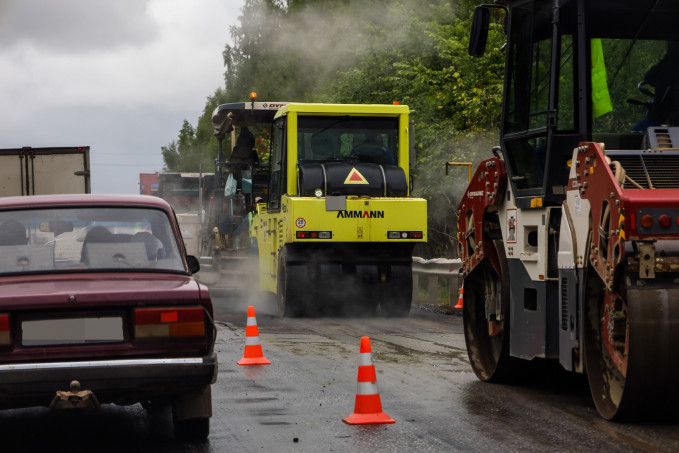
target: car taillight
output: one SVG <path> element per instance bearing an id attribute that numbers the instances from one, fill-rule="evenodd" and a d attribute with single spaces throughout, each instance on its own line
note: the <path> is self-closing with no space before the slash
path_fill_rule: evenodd
<path id="1" fill-rule="evenodd" d="M 0 346 L 7 346 L 11 344 L 10 332 L 10 328 L 9 315 L 7 314 L 2 314 L 0 317 Z"/>
<path id="2" fill-rule="evenodd" d="M 205 323 L 203 309 L 202 307 L 183 307 L 179 308 L 153 308 L 135 309 L 135 338 L 140 339 L 194 338 L 205 336 Z"/>

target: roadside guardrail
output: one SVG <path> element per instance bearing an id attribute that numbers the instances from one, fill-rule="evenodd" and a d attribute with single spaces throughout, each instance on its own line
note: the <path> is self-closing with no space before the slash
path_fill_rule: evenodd
<path id="1" fill-rule="evenodd" d="M 460 273 L 462 266 L 460 259 L 449 259 L 439 258 L 428 260 L 418 257 L 413 257 L 413 262 L 412 266 L 413 274 L 413 300 L 415 303 L 420 302 L 420 288 L 426 288 L 426 303 L 433 305 L 440 305 L 439 298 L 439 286 L 447 286 L 448 292 L 447 301 L 451 308 L 457 304 L 459 292 L 459 287 L 462 281 Z"/>

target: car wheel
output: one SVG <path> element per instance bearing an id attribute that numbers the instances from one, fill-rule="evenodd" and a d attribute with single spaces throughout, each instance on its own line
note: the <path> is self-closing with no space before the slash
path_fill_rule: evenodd
<path id="1" fill-rule="evenodd" d="M 210 420 L 209 416 L 204 418 L 198 418 L 182 420 L 174 420 L 174 435 L 177 440 L 184 441 L 200 441 L 205 439 L 208 437 L 210 428 Z"/>
<path id="2" fill-rule="evenodd" d="M 141 401 L 141 405 L 147 412 L 152 413 L 158 413 L 162 412 L 170 405 L 170 401 L 163 399 L 153 399 L 151 400 L 145 400 Z"/>
<path id="3" fill-rule="evenodd" d="M 197 392 L 190 392 L 179 395 L 173 400 L 172 405 L 174 435 L 177 440 L 184 441 L 198 441 L 206 439 L 209 434 L 209 421 L 212 414 L 211 395 L 211 387 L 208 386 Z"/>

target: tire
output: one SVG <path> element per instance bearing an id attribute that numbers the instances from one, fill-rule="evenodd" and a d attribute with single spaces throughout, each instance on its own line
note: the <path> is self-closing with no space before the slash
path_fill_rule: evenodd
<path id="1" fill-rule="evenodd" d="M 488 382 L 505 382 L 511 377 L 515 362 L 509 356 L 509 278 L 502 241 L 483 240 L 488 247 L 494 247 L 493 253 L 497 258 L 496 267 L 491 263 L 491 259 L 488 255 L 465 279 L 465 287 L 463 303 L 463 320 L 465 341 L 469 358 L 473 371 L 480 380 Z M 492 298 L 491 305 L 501 304 L 503 320 L 499 323 L 488 319 L 486 313 L 486 303 L 488 298 Z M 489 332 L 492 326 L 493 334 Z"/>
<path id="2" fill-rule="evenodd" d="M 391 275 L 381 299 L 381 312 L 382 316 L 391 317 L 404 317 L 409 315 L 412 303 L 412 264 L 398 264 L 391 266 Z"/>
<path id="3" fill-rule="evenodd" d="M 286 247 L 283 247 L 279 254 L 278 262 L 277 285 L 277 301 L 278 313 L 280 317 L 288 317 L 299 316 L 300 312 L 297 297 L 294 290 L 297 282 L 292 281 L 287 260 L 289 255 Z"/>
<path id="4" fill-rule="evenodd" d="M 599 413 L 605 419 L 619 421 L 659 419 L 675 416 L 675 403 L 679 395 L 676 383 L 679 378 L 679 365 L 676 359 L 676 351 L 679 344 L 679 333 L 675 327 L 679 322 L 679 290 L 673 277 L 658 277 L 641 283 L 633 281 L 624 287 L 622 283 L 610 293 L 591 266 L 588 270 L 587 280 L 584 335 L 585 365 L 592 398 Z M 619 279 L 623 282 L 629 279 Z"/>
<path id="5" fill-rule="evenodd" d="M 209 436 L 210 425 L 209 421 L 212 414 L 212 406 L 211 387 L 209 385 L 201 389 L 196 389 L 176 395 L 172 401 L 172 409 L 173 429 L 175 438 L 180 441 L 200 441 L 205 439 Z"/>
<path id="6" fill-rule="evenodd" d="M 325 301 L 325 309 L 330 311 L 331 315 L 350 317 L 374 317 L 380 300 L 378 269 L 376 264 L 358 264 L 348 273 L 343 273 L 343 267 L 341 263 L 334 263 L 324 265 L 321 279 L 323 290 L 319 299 Z"/>
<path id="7" fill-rule="evenodd" d="M 604 307 L 610 304 L 610 295 L 594 269 L 590 266 L 587 273 L 585 320 L 584 333 L 584 359 L 591 395 L 599 414 L 604 418 L 610 420 L 619 417 L 618 411 L 626 380 L 621 371 L 613 365 L 611 356 L 603 344 L 604 325 L 603 318 Z M 622 356 L 626 356 L 626 351 L 616 351 Z"/>
<path id="8" fill-rule="evenodd" d="M 174 420 L 174 436 L 177 441 L 187 441 L 192 442 L 205 440 L 209 436 L 210 426 L 210 417 L 205 417 L 203 418 L 197 418 L 178 421 Z"/>
<path id="9" fill-rule="evenodd" d="M 140 402 L 142 406 L 148 413 L 153 413 L 155 414 L 163 412 L 166 408 L 170 406 L 171 402 L 169 400 L 161 398 L 161 399 L 144 400 Z"/>

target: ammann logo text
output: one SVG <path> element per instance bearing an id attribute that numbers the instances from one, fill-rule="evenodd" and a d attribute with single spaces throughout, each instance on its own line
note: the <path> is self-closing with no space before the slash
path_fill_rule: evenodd
<path id="1" fill-rule="evenodd" d="M 337 218 L 384 218 L 384 211 L 361 211 L 358 210 L 354 211 L 338 211 Z"/>

